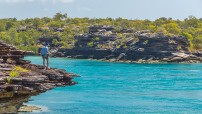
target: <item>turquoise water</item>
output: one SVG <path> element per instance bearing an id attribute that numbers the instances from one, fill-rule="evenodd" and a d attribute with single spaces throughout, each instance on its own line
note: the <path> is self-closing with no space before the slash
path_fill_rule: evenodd
<path id="1" fill-rule="evenodd" d="M 60 87 L 41 94 L 37 96 L 31 97 L 31 101 L 26 104 L 42 106 L 48 108 L 40 113 L 55 114 L 123 114 L 156 113 L 185 113 L 189 114 L 198 113 L 202 113 L 202 64 L 135 64 L 113 63 L 103 62 L 84 60 L 79 60 L 59 58 L 50 58 L 50 66 L 52 67 L 65 69 L 69 72 L 73 72 L 80 75 L 81 77 L 73 79 L 79 83 L 73 86 L 64 87 Z M 25 57 L 25 59 L 30 60 L 37 65 L 42 63 L 41 57 L 31 57 Z"/>

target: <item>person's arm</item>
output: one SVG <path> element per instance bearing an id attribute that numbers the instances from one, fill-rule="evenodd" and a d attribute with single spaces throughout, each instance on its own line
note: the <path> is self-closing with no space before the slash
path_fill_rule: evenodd
<path id="1" fill-rule="evenodd" d="M 42 48 L 40 48 L 40 55 L 42 55 Z"/>
<path id="2" fill-rule="evenodd" d="M 47 55 L 49 55 L 49 48 L 47 47 L 46 46 L 47 50 Z"/>

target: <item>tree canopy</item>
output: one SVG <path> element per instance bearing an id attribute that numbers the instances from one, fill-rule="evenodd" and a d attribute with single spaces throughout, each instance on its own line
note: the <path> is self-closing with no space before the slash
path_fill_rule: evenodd
<path id="1" fill-rule="evenodd" d="M 58 46 L 61 48 L 72 48 L 76 40 L 75 41 L 74 35 L 80 34 L 84 33 L 88 31 L 88 27 L 92 25 L 109 25 L 117 27 L 117 33 L 120 31 L 119 28 L 126 28 L 134 30 L 134 31 L 149 30 L 153 32 L 163 32 L 167 34 L 181 35 L 185 36 L 189 40 L 191 44 L 190 49 L 193 50 L 198 50 L 202 49 L 202 19 L 199 19 L 193 16 L 189 16 L 189 17 L 183 20 L 173 20 L 172 18 L 168 18 L 162 17 L 154 21 L 146 20 L 131 20 L 120 18 L 113 19 L 111 18 L 95 18 L 91 19 L 86 17 L 87 18 L 69 18 L 66 13 L 65 14 L 59 13 L 55 14 L 52 18 L 47 17 L 39 18 L 29 18 L 21 20 L 17 20 L 16 18 L 12 18 L 0 19 L 0 39 L 6 42 L 14 45 L 21 49 L 31 50 L 36 51 L 39 46 L 38 39 L 42 37 L 52 37 L 57 36 L 62 40 L 53 39 L 53 46 Z M 89 44 L 90 47 L 93 44 Z"/>

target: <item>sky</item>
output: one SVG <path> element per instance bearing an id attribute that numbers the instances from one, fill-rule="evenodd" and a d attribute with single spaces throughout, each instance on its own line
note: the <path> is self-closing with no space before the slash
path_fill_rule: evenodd
<path id="1" fill-rule="evenodd" d="M 55 13 L 59 12 L 63 13 L 67 13 L 68 17 L 78 17 L 101 18 L 106 18 L 108 17 L 113 18 L 117 18 L 119 17 L 129 19 L 145 19 L 154 20 L 163 17 L 183 20 L 189 16 L 194 16 L 198 18 L 202 18 L 202 0 L 0 0 L 0 18 L 14 18 L 21 19 L 39 17 L 53 17 Z"/>

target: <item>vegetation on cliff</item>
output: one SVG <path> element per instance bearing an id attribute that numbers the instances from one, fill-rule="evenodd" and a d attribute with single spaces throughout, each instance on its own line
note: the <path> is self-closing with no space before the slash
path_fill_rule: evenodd
<path id="1" fill-rule="evenodd" d="M 39 39 L 44 38 L 51 39 L 51 47 L 70 48 L 74 47 L 75 42 L 77 42 L 74 36 L 80 34 L 86 33 L 88 31 L 88 27 L 94 25 L 101 25 L 114 26 L 116 31 L 115 31 L 120 37 L 120 45 L 124 43 L 126 36 L 122 32 L 123 28 L 129 29 L 133 31 L 149 30 L 156 33 L 160 32 L 169 35 L 182 35 L 186 37 L 190 42 L 190 49 L 194 51 L 194 50 L 198 50 L 202 49 L 202 19 L 199 19 L 193 16 L 189 16 L 189 17 L 183 20 L 173 20 L 172 18 L 168 18 L 162 17 L 153 21 L 147 20 L 131 20 L 120 18 L 113 19 L 111 18 L 102 19 L 100 18 L 96 19 L 96 18 L 91 19 L 87 18 L 70 18 L 65 14 L 57 13 L 51 18 L 47 17 L 39 18 L 29 18 L 22 20 L 17 20 L 16 18 L 0 19 L 0 39 L 8 43 L 16 46 L 20 49 L 27 50 L 31 50 L 37 52 L 40 43 Z M 93 42 L 89 42 L 88 47 L 93 46 Z M 95 41 L 100 38 L 98 36 Z"/>
<path id="2" fill-rule="evenodd" d="M 8 79 L 7 77 L 7 82 L 10 83 L 11 83 L 11 79 L 16 77 L 20 75 L 22 73 L 26 73 L 30 71 L 19 66 L 14 66 L 13 70 L 11 71 L 10 71 Z"/>

